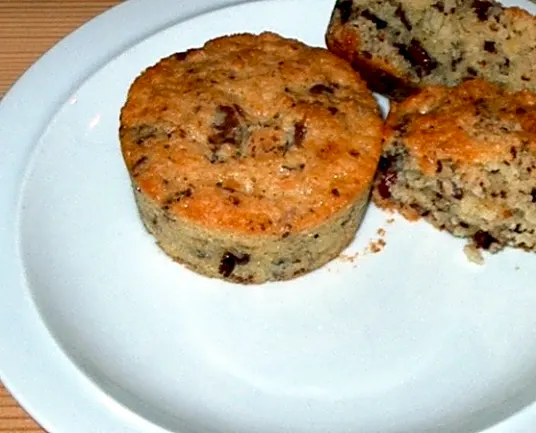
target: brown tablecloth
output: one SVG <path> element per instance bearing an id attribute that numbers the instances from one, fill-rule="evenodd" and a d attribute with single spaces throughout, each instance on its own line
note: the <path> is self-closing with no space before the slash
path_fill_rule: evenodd
<path id="1" fill-rule="evenodd" d="M 85 22 L 113 5 L 117 4 L 120 0 L 0 0 L 0 97 L 4 94 L 14 81 L 42 54 L 50 48 L 60 39 Z"/>
<path id="2" fill-rule="evenodd" d="M 39 56 L 50 48 L 60 39 L 91 18 L 119 2 L 119 0 L 0 0 L 0 98 L 8 90 L 11 85 Z M 0 382 L 0 432 L 19 433 L 42 433 L 43 431 L 20 407 Z"/>

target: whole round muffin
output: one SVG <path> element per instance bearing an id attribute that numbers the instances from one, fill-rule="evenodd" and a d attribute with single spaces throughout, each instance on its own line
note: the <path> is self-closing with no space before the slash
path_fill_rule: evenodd
<path id="1" fill-rule="evenodd" d="M 135 190 L 135 198 L 144 224 L 167 254 L 198 273 L 243 283 L 290 279 L 319 267 L 338 255 L 353 239 L 367 204 L 373 177 L 380 155 L 382 122 L 377 103 L 365 84 L 349 65 L 324 49 L 308 47 L 302 43 L 270 33 L 242 34 L 223 37 L 209 41 L 201 48 L 171 55 L 143 72 L 133 83 L 121 113 L 120 139 L 123 156 Z"/>
<path id="2" fill-rule="evenodd" d="M 528 91 L 511 92 L 483 80 L 471 80 L 455 88 L 429 87 L 399 104 L 393 103 L 387 120 L 384 147 L 373 194 L 374 201 L 382 207 L 395 208 L 410 219 L 423 217 L 440 229 L 444 229 L 457 236 L 471 238 L 471 246 L 495 252 L 508 245 L 528 250 L 536 250 L 536 94 Z"/>

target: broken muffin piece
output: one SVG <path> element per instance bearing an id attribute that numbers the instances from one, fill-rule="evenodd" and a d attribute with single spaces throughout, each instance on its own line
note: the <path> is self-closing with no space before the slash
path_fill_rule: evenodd
<path id="1" fill-rule="evenodd" d="M 475 247 L 493 252 L 509 246 L 530 250 L 536 250 L 536 94 L 528 91 L 511 92 L 481 80 L 470 80 L 454 88 L 430 87 L 400 103 L 393 103 L 386 124 L 383 151 L 374 185 L 373 200 L 379 207 L 396 209 L 409 219 L 424 218 L 438 228 L 446 230 L 456 236 L 469 238 Z"/>
<path id="2" fill-rule="evenodd" d="M 326 35 L 327 46 L 334 53 L 350 62 L 368 83 L 372 90 L 399 101 L 416 92 L 420 87 L 432 85 L 454 86 L 467 79 L 482 78 L 511 90 L 529 89 L 536 92 L 536 18 L 526 11 L 517 7 L 507 8 L 492 0 L 337 0 Z"/>

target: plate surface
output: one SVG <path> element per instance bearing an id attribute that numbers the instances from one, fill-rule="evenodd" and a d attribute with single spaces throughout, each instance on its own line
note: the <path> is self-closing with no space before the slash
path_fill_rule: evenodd
<path id="1" fill-rule="evenodd" d="M 484 431 L 489 433 L 534 432 L 536 421 L 536 290 L 533 278 L 535 255 L 509 250 L 487 258 L 484 267 L 469 263 L 462 252 L 463 243 L 422 223 L 410 223 L 371 207 L 356 238 L 341 258 L 313 273 L 289 282 L 247 287 L 197 276 L 169 260 L 156 246 L 139 221 L 117 142 L 118 114 L 131 81 L 142 69 L 170 53 L 202 45 L 206 40 L 225 33 L 275 31 L 320 47 L 333 4 L 331 0 L 275 0 L 231 5 L 229 1 L 178 2 L 174 0 L 133 0 L 118 6 L 77 31 L 41 59 L 8 93 L 0 106 L 0 178 L 3 188 L 0 198 L 0 280 L 2 292 L 0 307 L 0 377 L 20 401 L 50 433 L 91 432 L 255 432 L 466 433 Z M 386 244 L 379 253 L 372 253 L 370 244 L 382 239 Z M 114 34 L 114 39 L 93 43 L 103 34 Z M 534 4 L 514 3 L 536 13 Z"/>

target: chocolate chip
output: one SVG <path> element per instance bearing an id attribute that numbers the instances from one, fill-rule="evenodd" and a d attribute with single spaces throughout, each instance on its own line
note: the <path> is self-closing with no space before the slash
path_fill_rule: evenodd
<path id="1" fill-rule="evenodd" d="M 167 197 L 165 201 L 164 200 L 164 205 L 169 209 L 170 205 L 174 202 L 179 202 L 185 197 L 187 198 L 192 196 L 192 190 L 190 187 L 183 190 L 177 192 Z"/>
<path id="2" fill-rule="evenodd" d="M 436 68 L 438 64 L 428 53 L 422 46 L 420 42 L 416 39 L 412 39 L 411 43 L 408 50 L 408 55 L 418 75 L 421 77 L 428 75 Z"/>
<path id="3" fill-rule="evenodd" d="M 483 46 L 485 51 L 492 53 L 496 53 L 497 52 L 495 42 L 491 41 L 485 41 Z"/>
<path id="4" fill-rule="evenodd" d="M 408 115 L 403 115 L 397 122 L 394 126 L 393 129 L 397 132 L 398 132 L 399 136 L 403 136 L 407 132 L 411 119 L 412 118 Z"/>
<path id="5" fill-rule="evenodd" d="M 532 203 L 536 203 L 536 188 L 533 188 L 531 191 Z"/>
<path id="6" fill-rule="evenodd" d="M 173 54 L 172 56 L 175 60 L 180 61 L 181 61 L 185 60 L 189 52 L 187 51 L 183 52 L 178 52 Z"/>
<path id="7" fill-rule="evenodd" d="M 492 244 L 497 242 L 497 240 L 491 235 L 487 232 L 482 230 L 479 230 L 473 234 L 473 240 L 476 246 L 483 249 L 488 250 Z"/>
<path id="8" fill-rule="evenodd" d="M 431 57 L 418 40 L 412 39 L 409 46 L 399 44 L 395 44 L 402 56 L 411 63 L 417 75 L 421 78 L 431 73 L 438 65 L 437 61 Z"/>
<path id="9" fill-rule="evenodd" d="M 234 132 L 234 130 L 240 123 L 238 119 L 237 115 L 235 111 L 232 107 L 228 106 L 219 106 L 217 109 L 218 116 L 222 116 L 216 120 L 213 126 L 216 134 L 209 136 L 209 142 L 214 143 L 220 143 L 230 139 Z"/>
<path id="10" fill-rule="evenodd" d="M 305 268 L 301 268 L 293 272 L 292 276 L 295 277 L 305 274 L 308 271 Z"/>
<path id="11" fill-rule="evenodd" d="M 409 206 L 413 209 L 420 215 L 424 217 L 430 214 L 430 212 L 422 207 L 422 206 L 416 203 L 413 203 Z"/>
<path id="12" fill-rule="evenodd" d="M 341 223 L 340 226 L 343 227 L 347 225 L 354 217 L 355 216 L 353 212 L 352 212 L 348 214 L 347 214 L 344 219 Z"/>
<path id="13" fill-rule="evenodd" d="M 303 163 L 298 163 L 300 164 L 292 165 L 282 165 L 281 168 L 285 170 L 292 171 L 303 171 L 305 167 L 305 164 Z"/>
<path id="14" fill-rule="evenodd" d="M 349 151 L 350 156 L 355 157 L 353 158 L 357 158 L 361 155 L 360 154 L 357 150 L 353 149 Z"/>
<path id="15" fill-rule="evenodd" d="M 381 197 L 385 199 L 389 199 L 391 197 L 391 193 L 390 189 L 392 185 L 396 183 L 397 179 L 397 175 L 396 172 L 387 172 L 382 175 L 377 186 L 378 191 Z"/>
<path id="16" fill-rule="evenodd" d="M 459 63 L 461 63 L 463 59 L 463 57 L 456 57 L 451 60 L 451 68 L 455 69 Z"/>
<path id="17" fill-rule="evenodd" d="M 296 122 L 294 125 L 294 135 L 293 133 L 294 145 L 297 147 L 301 147 L 302 144 L 307 132 L 307 129 L 305 125 L 303 119 L 302 121 Z"/>
<path id="18" fill-rule="evenodd" d="M 432 8 L 434 8 L 440 12 L 444 12 L 444 10 L 445 10 L 443 1 L 438 1 L 432 5 Z"/>
<path id="19" fill-rule="evenodd" d="M 341 24 L 344 24 L 349 20 L 352 13 L 352 5 L 353 1 L 351 0 L 338 0 L 335 6 L 335 9 L 339 10 Z"/>
<path id="20" fill-rule="evenodd" d="M 286 154 L 293 146 L 300 147 L 302 143 L 305 133 L 305 129 L 304 125 L 302 121 L 301 121 L 294 124 L 293 130 L 287 135 L 287 139 L 283 147 L 274 147 L 274 149 L 282 149 L 283 156 L 287 155 Z"/>
<path id="21" fill-rule="evenodd" d="M 378 170 L 384 172 L 389 170 L 392 166 L 394 162 L 394 161 L 393 157 L 389 157 L 381 156 L 378 165 Z"/>
<path id="22" fill-rule="evenodd" d="M 391 198 L 391 193 L 390 189 L 392 185 L 396 183 L 397 179 L 397 175 L 395 167 L 395 163 L 396 159 L 394 156 L 381 156 L 378 166 L 378 171 L 379 175 L 376 187 L 377 187 L 378 192 L 382 198 L 387 199 Z"/>
<path id="23" fill-rule="evenodd" d="M 461 200 L 464 196 L 463 190 L 458 187 L 458 186 L 453 184 L 453 198 L 458 199 L 456 200 Z"/>
<path id="24" fill-rule="evenodd" d="M 254 281 L 254 277 L 253 275 L 249 275 L 245 277 L 239 276 L 232 276 L 232 280 L 239 283 L 246 284 L 250 284 Z"/>
<path id="25" fill-rule="evenodd" d="M 339 110 L 338 109 L 338 108 L 331 106 L 329 108 L 328 106 L 328 111 L 333 115 L 337 114 Z"/>
<path id="26" fill-rule="evenodd" d="M 192 195 L 192 189 L 190 188 L 188 188 L 184 190 L 179 192 L 180 197 L 191 197 Z"/>
<path id="27" fill-rule="evenodd" d="M 196 248 L 195 253 L 197 258 L 203 259 L 208 257 L 207 253 L 201 250 L 197 249 Z"/>
<path id="28" fill-rule="evenodd" d="M 526 109 L 522 107 L 517 107 L 515 111 L 516 115 L 520 115 L 528 113 Z"/>
<path id="29" fill-rule="evenodd" d="M 411 31 L 412 30 L 412 26 L 408 19 L 406 14 L 404 10 L 400 4 L 399 4 L 395 12 L 395 14 L 406 28 L 407 29 Z"/>
<path id="30" fill-rule="evenodd" d="M 386 21 L 380 18 L 370 11 L 370 10 L 366 9 L 361 12 L 360 16 L 370 21 L 375 24 L 376 28 L 379 30 L 386 28 L 388 24 Z"/>
<path id="31" fill-rule="evenodd" d="M 489 1 L 485 0 L 473 0 L 471 7 L 474 9 L 477 16 L 480 21 L 485 21 L 487 20 L 489 16 L 490 10 L 493 6 L 493 5 L 494 4 Z"/>
<path id="32" fill-rule="evenodd" d="M 132 167 L 132 172 L 134 172 L 139 168 L 145 163 L 147 162 L 148 158 L 146 155 L 143 155 L 136 161 Z"/>
<path id="33" fill-rule="evenodd" d="M 459 224 L 461 227 L 466 229 L 469 228 L 469 224 L 463 221 L 460 221 Z"/>
<path id="34" fill-rule="evenodd" d="M 158 133 L 158 129 L 151 125 L 140 125 L 132 128 L 132 134 L 134 135 L 136 144 L 139 145 L 143 145 L 145 141 L 151 138 L 155 138 Z"/>
<path id="35" fill-rule="evenodd" d="M 373 63 L 358 57 L 357 57 L 352 60 L 351 64 L 355 71 L 359 71 L 361 77 L 365 80 L 372 91 L 385 95 L 396 101 L 401 101 L 411 95 L 418 93 L 421 90 L 416 86 L 376 66 Z"/>
<path id="36" fill-rule="evenodd" d="M 468 67 L 466 70 L 467 74 L 474 77 L 478 75 L 478 72 L 472 67 Z"/>
<path id="37" fill-rule="evenodd" d="M 217 107 L 214 123 L 213 125 L 214 133 L 207 138 L 210 144 L 220 145 L 226 143 L 237 145 L 241 143 L 244 133 L 243 128 L 240 127 L 243 120 L 243 113 L 239 106 L 235 104 L 233 106 L 221 105 Z"/>
<path id="38" fill-rule="evenodd" d="M 224 277 L 229 277 L 233 272 L 237 264 L 238 265 L 242 265 L 247 264 L 250 260 L 249 254 L 236 255 L 228 251 L 227 250 L 222 257 L 219 268 L 219 273 Z"/>
<path id="39" fill-rule="evenodd" d="M 336 197 L 340 197 L 340 193 L 338 189 L 337 188 L 333 188 L 331 191 L 332 195 Z"/>
<path id="40" fill-rule="evenodd" d="M 330 87 L 324 84 L 320 83 L 313 85 L 308 91 L 312 94 L 319 94 L 323 93 L 332 94 L 334 93 L 334 90 Z"/>

